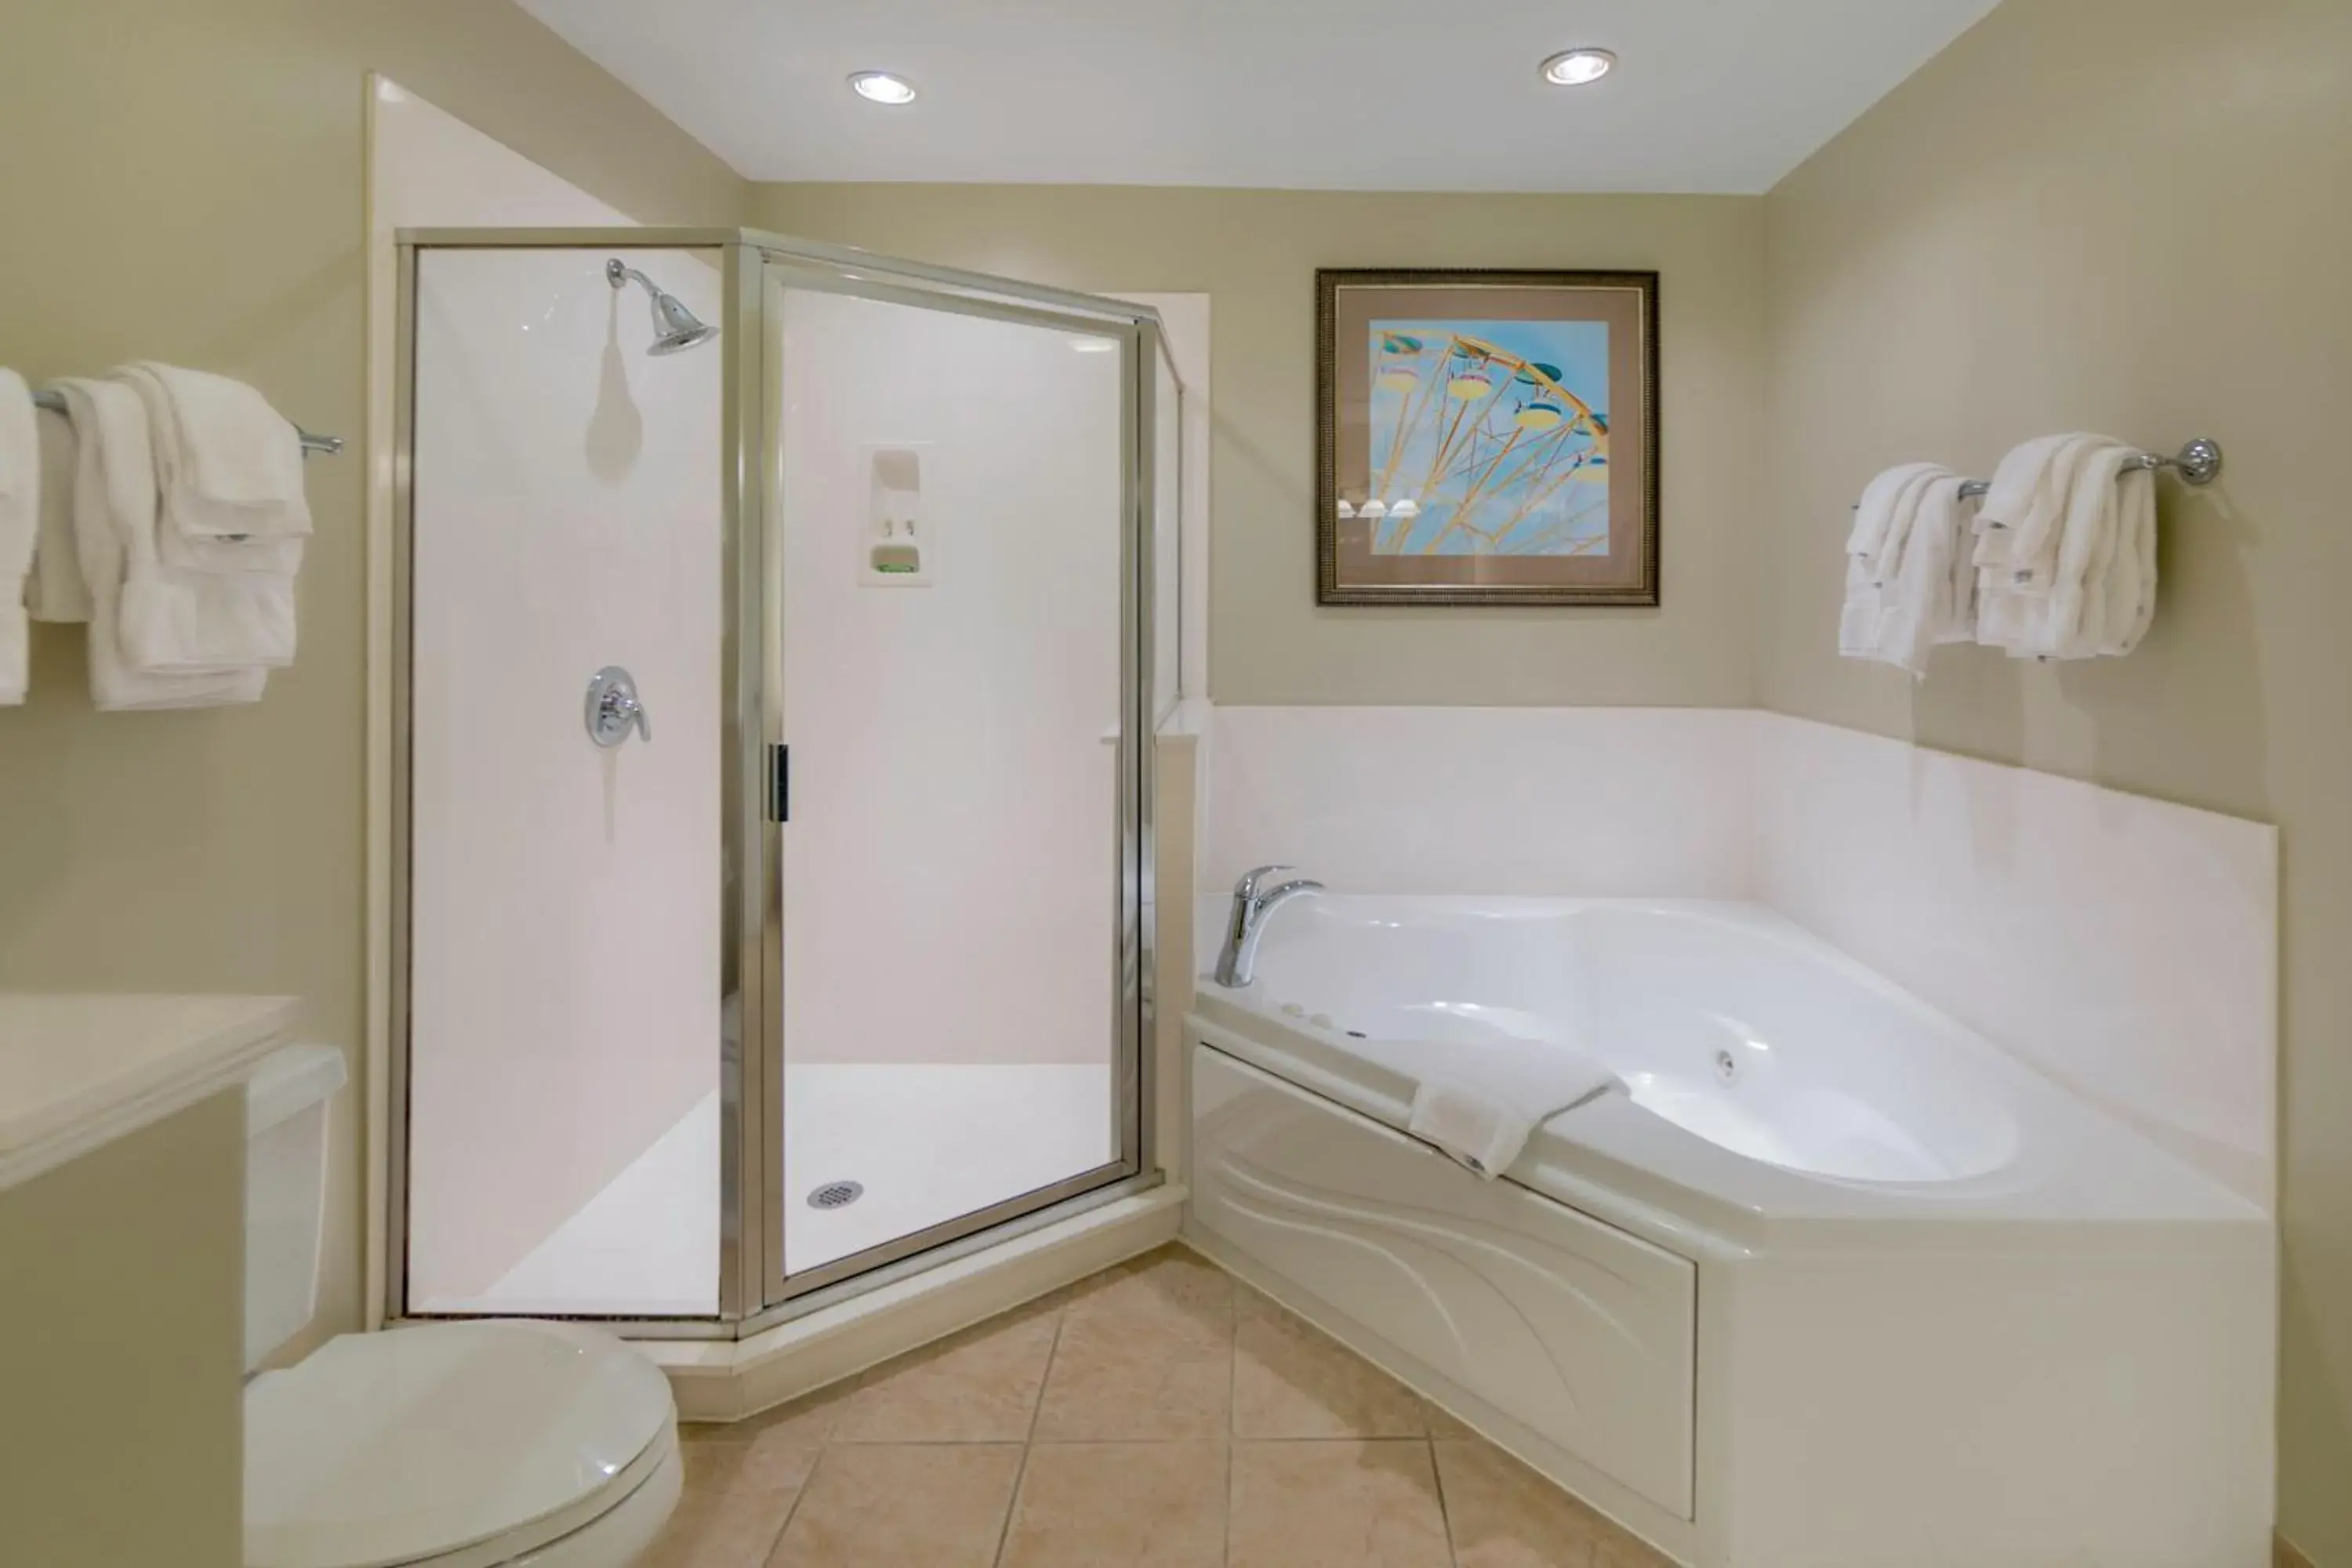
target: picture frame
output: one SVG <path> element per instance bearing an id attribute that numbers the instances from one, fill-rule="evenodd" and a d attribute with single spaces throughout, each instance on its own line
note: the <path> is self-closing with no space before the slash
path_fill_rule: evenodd
<path id="1" fill-rule="evenodd" d="M 1317 273 L 1317 599 L 1323 605 L 1659 605 L 1660 528 L 1658 274 L 1641 271 L 1319 268 Z"/>

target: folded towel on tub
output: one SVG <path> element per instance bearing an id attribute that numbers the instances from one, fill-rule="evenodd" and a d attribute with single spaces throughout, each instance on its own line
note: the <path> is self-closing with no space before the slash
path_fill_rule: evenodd
<path id="1" fill-rule="evenodd" d="M 1560 1043 L 1511 1038 L 1465 1043 L 1414 1043 L 1422 1063 L 1407 1130 L 1486 1179 L 1496 1178 L 1517 1159 L 1532 1132 L 1550 1118 L 1624 1085 L 1612 1071 L 1576 1047 Z"/>

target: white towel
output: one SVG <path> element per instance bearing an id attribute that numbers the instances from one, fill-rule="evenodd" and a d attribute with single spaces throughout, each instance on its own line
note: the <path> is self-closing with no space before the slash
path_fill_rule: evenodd
<path id="1" fill-rule="evenodd" d="M 1875 657 L 1924 679 L 1929 649 L 1937 645 L 1974 638 L 1975 572 L 1969 561 L 1973 507 L 1959 497 L 1962 477 L 1942 472 L 1920 485 L 1902 557 L 1893 567 Z"/>
<path id="2" fill-rule="evenodd" d="M 28 671 L 28 630 L 26 625 L 26 579 L 33 562 L 38 531 L 39 500 L 39 445 L 29 388 L 17 373 L 0 367 L 0 705 L 17 705 L 25 700 Z"/>
<path id="3" fill-rule="evenodd" d="M 116 367 L 110 376 L 133 388 L 146 411 L 161 502 L 157 552 L 163 564 L 180 573 L 259 574 L 291 579 L 299 570 L 310 521 L 301 486 L 299 433 L 251 388 L 226 378 L 145 361 Z M 206 455 L 212 456 L 214 478 L 204 478 Z M 290 476 L 273 473 L 286 463 L 292 464 Z M 225 499 L 206 487 L 229 492 L 236 499 Z"/>
<path id="4" fill-rule="evenodd" d="M 1872 583 L 1884 583 L 1885 577 L 1879 567 L 1885 552 L 1899 548 L 1899 503 L 1908 489 L 1927 477 L 1950 471 L 1932 463 L 1910 463 L 1887 469 L 1869 482 L 1855 510 L 1846 548 L 1849 557 L 1863 563 Z"/>
<path id="5" fill-rule="evenodd" d="M 2103 439 L 2079 432 L 2033 438 L 2012 449 L 2001 461 L 1979 511 L 1979 537 L 1974 554 L 1976 563 L 2005 595 L 2046 594 L 2054 574 L 2059 538 L 2076 466 L 2090 447 Z"/>
<path id="6" fill-rule="evenodd" d="M 71 379 L 56 384 L 69 405 L 78 450 L 73 500 L 76 544 L 82 574 L 92 601 L 88 637 L 92 697 L 96 706 L 107 710 L 182 708 L 257 701 L 267 681 L 260 669 L 169 675 L 139 670 L 124 657 L 118 635 L 118 609 L 127 563 L 126 537 L 152 531 L 158 501 L 152 462 L 146 447 L 144 416 L 135 393 L 115 382 Z"/>
<path id="7" fill-rule="evenodd" d="M 2126 653 L 2137 645 L 2154 612 L 2155 521 L 2152 477 L 2125 468 L 2135 449 L 2105 437 L 2078 434 L 2024 443 L 2001 467 L 2021 480 L 2003 496 L 1990 497 L 1980 516 L 1979 641 L 2021 658 L 2074 659 Z"/>
<path id="8" fill-rule="evenodd" d="M 1513 1038 L 1417 1047 L 1433 1058 L 1421 1075 L 1406 1128 L 1484 1178 L 1496 1178 L 1516 1160 L 1533 1131 L 1549 1119 L 1623 1084 L 1612 1072 L 1575 1047 L 1559 1043 Z"/>
<path id="9" fill-rule="evenodd" d="M 91 600 L 79 566 L 73 520 L 74 473 L 79 457 L 71 424 L 65 413 L 45 408 L 37 411 L 41 471 L 39 517 L 33 574 L 27 592 L 27 607 L 33 619 L 51 623 L 82 624 L 90 619 Z"/>
<path id="10" fill-rule="evenodd" d="M 1933 464 L 1911 464 L 1885 471 L 1866 488 L 1849 541 L 1849 562 L 1838 644 L 1843 656 L 1888 662 L 1923 678 L 1929 648 L 1937 644 L 1970 640 L 1973 635 L 1975 573 L 1964 543 L 1969 524 L 1969 507 L 1958 496 L 1962 477 Z"/>
<path id="11" fill-rule="evenodd" d="M 1927 480 L 1947 471 L 1933 464 L 1916 463 L 1892 468 L 1870 481 L 1857 508 L 1847 543 L 1848 564 L 1845 598 L 1839 628 L 1840 652 L 1847 657 L 1874 658 L 1885 620 L 1887 568 L 1891 559 L 1897 559 L 1915 514 L 1918 488 Z"/>
<path id="12" fill-rule="evenodd" d="M 90 395 L 110 474 L 119 462 L 143 467 L 148 478 L 135 499 L 122 489 L 129 478 L 117 475 L 115 521 L 123 555 L 115 636 L 122 657 L 134 668 L 153 674 L 183 674 L 284 667 L 293 660 L 296 644 L 294 582 L 290 573 L 207 570 L 179 565 L 165 558 L 160 489 L 163 464 L 153 452 L 155 402 L 128 375 L 103 384 L 115 391 Z M 268 546 L 300 550 L 299 541 L 268 541 Z M 239 546 L 204 541 L 214 549 L 229 550 Z"/>
<path id="13" fill-rule="evenodd" d="M 312 529 L 305 496 L 299 432 L 255 389 L 231 378 L 152 362 L 139 362 L 117 368 L 115 374 L 135 374 L 154 386 L 170 416 L 158 421 L 159 478 L 167 509 L 179 508 L 183 525 L 191 536 L 306 536 Z"/>
<path id="14" fill-rule="evenodd" d="M 2054 573 L 2036 631 L 2040 645 L 2028 651 L 2045 657 L 2088 658 L 2103 650 L 2107 583 L 2116 565 L 2123 530 L 2121 481 L 2124 462 L 2133 453 L 2120 443 L 2105 443 L 2088 448 L 2076 466 Z M 2136 565 L 2136 553 L 2126 549 L 2119 553 Z"/>
<path id="15" fill-rule="evenodd" d="M 2103 654 L 2120 657 L 2133 651 L 2150 628 L 2156 607 L 2158 583 L 2158 521 L 2155 472 L 2145 468 L 2128 469 L 2118 482 L 2119 535 L 2116 565 L 2108 574 Z"/>

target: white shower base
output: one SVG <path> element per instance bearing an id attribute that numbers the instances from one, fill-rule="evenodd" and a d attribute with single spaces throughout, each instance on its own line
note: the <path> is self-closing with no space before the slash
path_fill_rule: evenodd
<path id="1" fill-rule="evenodd" d="M 413 1310 L 429 1314 L 646 1316 L 709 1316 L 717 1313 L 717 1261 L 719 1240 L 719 1105 L 716 1090 L 698 1103 L 640 1156 L 479 1296 L 434 1297 L 414 1303 Z"/>
<path id="2" fill-rule="evenodd" d="M 786 1068 L 785 1231 L 787 1271 L 803 1272 L 1101 1165 L 1115 1155 L 1108 1065 L 997 1065 L 992 1066 L 804 1064 Z M 715 1092 L 704 1100 L 498 1281 L 478 1296 L 426 1298 L 412 1309 L 425 1314 L 698 1316 L 715 1314 L 719 1238 L 719 1105 Z M 805 1201 L 815 1187 L 845 1179 L 863 1184 L 862 1197 L 841 1209 L 818 1210 Z"/>
<path id="3" fill-rule="evenodd" d="M 797 1274 L 1105 1164 L 1115 1156 L 1108 1065 L 1014 1066 L 801 1065 L 787 1068 L 784 1210 L 786 1269 Z M 824 1211 L 808 1206 L 808 1194 L 826 1183 L 860 1181 L 865 1194 L 848 1206 Z"/>

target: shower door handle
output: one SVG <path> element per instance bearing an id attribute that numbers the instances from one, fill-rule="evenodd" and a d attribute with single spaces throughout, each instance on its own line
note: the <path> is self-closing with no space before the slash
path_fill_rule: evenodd
<path id="1" fill-rule="evenodd" d="M 588 733 L 597 746 L 606 748 L 617 747 L 627 738 L 632 727 L 649 744 L 651 737 L 649 716 L 629 672 L 620 666 L 607 666 L 596 672 L 588 685 L 584 718 Z"/>

